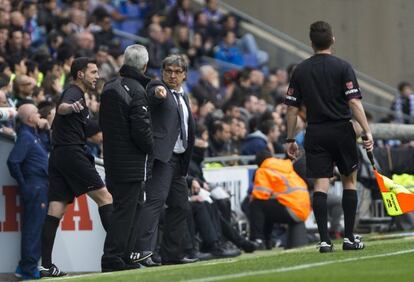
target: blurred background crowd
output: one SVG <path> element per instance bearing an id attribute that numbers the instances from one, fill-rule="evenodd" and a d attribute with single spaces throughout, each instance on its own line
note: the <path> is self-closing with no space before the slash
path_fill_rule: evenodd
<path id="1" fill-rule="evenodd" d="M 74 58 L 80 56 L 94 57 L 99 64 L 100 78 L 96 91 L 88 94 L 88 103 L 92 116 L 97 118 L 99 109 L 99 97 L 104 83 L 117 74 L 123 60 L 123 49 L 135 41 L 119 36 L 119 31 L 134 35 L 147 46 L 150 54 L 148 75 L 158 78 L 161 60 L 171 53 L 185 54 L 191 66 L 186 82 L 186 92 L 190 93 L 192 110 L 202 134 L 205 126 L 208 133 L 203 136 L 208 146 L 205 156 L 252 155 L 266 147 L 273 153 L 282 153 L 285 133 L 284 117 L 286 108 L 282 103 L 294 65 L 283 68 L 268 67 L 268 53 L 259 49 L 252 34 L 240 32 L 238 19 L 234 14 L 221 12 L 217 0 L 206 0 L 203 6 L 195 8 L 191 0 L 165 1 L 116 1 L 94 0 L 89 1 L 29 0 L 17 1 L 1 0 L 0 11 L 0 107 L 17 107 L 25 103 L 32 103 L 41 108 L 53 108 L 66 85 L 70 82 L 69 71 Z M 403 82 L 398 86 L 401 94 L 391 106 L 395 113 L 382 121 L 391 122 L 410 123 L 414 112 L 413 88 L 409 83 Z M 10 121 L 2 121 L 1 128 L 4 133 L 14 135 L 14 124 Z M 306 121 L 306 112 L 302 113 L 301 128 Z M 52 111 L 44 110 L 41 115 L 44 119 Z M 96 126 L 91 126 L 91 135 L 98 130 Z M 389 145 L 400 145 L 398 141 L 390 141 Z M 103 153 L 97 150 L 97 158 Z"/>
<path id="2" fill-rule="evenodd" d="M 218 0 L 207 0 L 196 5 L 191 0 L 116 0 L 112 1 L 102 0 L 0 0 L 0 108 L 17 109 L 23 104 L 30 103 L 38 107 L 41 118 L 38 127 L 44 130 L 50 129 L 56 105 L 63 90 L 71 80 L 69 72 L 72 61 L 79 56 L 87 56 L 96 59 L 100 75 L 96 90 L 87 94 L 86 98 L 92 119 L 87 129 L 89 150 L 98 158 L 102 158 L 102 136 L 98 121 L 100 95 L 105 82 L 117 75 L 123 61 L 122 53 L 127 45 L 137 42 L 147 46 L 150 59 L 147 74 L 154 78 L 159 77 L 161 62 L 169 53 L 185 54 L 190 66 L 185 84 L 185 92 L 190 94 L 191 109 L 197 123 L 196 142 L 190 175 L 202 181 L 191 185 L 208 187 L 202 173 L 203 158 L 245 155 L 254 155 L 266 149 L 275 154 L 284 153 L 284 142 L 286 135 L 285 117 L 286 109 L 283 100 L 295 65 L 284 67 L 270 67 L 268 54 L 259 48 L 253 35 L 242 31 L 239 27 L 239 19 L 236 15 L 219 10 Z M 412 123 L 414 116 L 414 95 L 411 83 L 403 82 L 398 87 L 400 93 L 391 107 L 392 113 L 381 122 Z M 0 122 L 0 132 L 10 136 L 16 136 L 16 119 L 5 119 Z M 299 118 L 297 140 L 299 145 L 303 146 L 307 112 L 303 109 Z M 378 146 L 402 148 L 413 145 L 409 143 L 403 144 L 397 140 L 377 141 Z M 367 179 L 364 184 L 375 194 L 372 174 L 360 176 Z M 219 162 L 218 165 L 229 165 L 242 164 L 239 160 L 228 163 Z M 406 158 L 410 156 L 403 150 L 399 158 Z M 384 154 L 383 164 L 388 163 L 388 156 Z"/>
<path id="3" fill-rule="evenodd" d="M 114 29 L 140 36 L 150 53 L 148 75 L 158 78 L 161 60 L 171 53 L 185 54 L 191 66 L 185 85 L 186 92 L 190 93 L 192 110 L 199 126 L 200 139 L 206 141 L 206 156 L 252 155 L 266 147 L 273 153 L 283 153 L 282 141 L 285 134 L 283 96 L 288 86 L 289 74 L 294 68 L 269 68 L 267 64 L 268 56 L 266 52 L 259 50 L 252 34 L 240 34 L 237 16 L 219 11 L 216 0 L 206 1 L 205 6 L 198 9 L 193 8 L 190 0 L 174 1 L 6 1 L 2 0 L 0 12 L 0 99 L 2 107 L 18 107 L 25 103 L 32 103 L 39 107 L 43 119 L 53 112 L 53 107 L 59 99 L 61 92 L 70 81 L 69 70 L 74 58 L 80 56 L 94 57 L 99 64 L 100 77 L 96 91 L 88 94 L 87 100 L 92 116 L 97 118 L 99 109 L 99 97 L 104 83 L 117 74 L 123 60 L 123 49 L 134 41 L 115 35 Z M 15 134 L 15 124 L 11 121 L 2 121 L 2 132 L 11 135 Z M 93 121 L 89 132 L 92 142 L 100 145 L 100 138 L 95 136 L 100 130 Z M 102 151 L 95 147 L 94 152 L 97 157 L 102 156 Z"/>

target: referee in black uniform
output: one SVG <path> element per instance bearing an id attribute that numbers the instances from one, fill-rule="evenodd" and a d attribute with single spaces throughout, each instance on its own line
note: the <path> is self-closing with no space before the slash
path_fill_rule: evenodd
<path id="1" fill-rule="evenodd" d="M 356 141 L 356 135 L 351 122 L 352 115 L 361 126 L 366 137 L 364 144 L 365 149 L 371 151 L 373 147 L 373 139 L 361 101 L 361 94 L 356 76 L 350 64 L 336 57 L 331 54 L 331 47 L 334 42 L 331 26 L 327 22 L 317 21 L 310 26 L 310 37 L 315 54 L 297 66 L 294 72 L 284 102 L 288 105 L 287 116 L 287 155 L 294 160 L 298 154 L 298 146 L 294 140 L 298 110 L 301 105 L 306 106 L 308 124 L 306 129 L 305 144 L 307 177 L 315 179 L 315 191 L 313 197 L 313 208 L 321 241 L 319 251 L 323 253 L 333 251 L 333 246 L 328 235 L 327 224 L 327 195 L 330 185 L 329 180 L 333 175 L 334 164 L 338 167 L 343 185 L 343 191 L 342 206 L 344 211 L 345 231 L 343 250 L 357 250 L 365 248 L 359 236 L 354 236 L 353 231 L 357 206 L 356 175 L 358 164 Z"/>
<path id="2" fill-rule="evenodd" d="M 81 57 L 74 60 L 71 67 L 71 75 L 74 81 L 62 94 L 58 104 L 55 118 L 52 127 L 52 149 L 49 159 L 49 203 L 48 214 L 45 220 L 42 237 L 42 264 L 40 271 L 42 277 L 56 277 L 66 275 L 59 268 L 52 264 L 51 256 L 55 237 L 58 226 L 68 204 L 73 202 L 74 198 L 86 193 L 99 205 L 99 212 L 104 229 L 107 230 L 112 212 L 112 197 L 105 186 L 95 168 L 93 156 L 87 153 L 85 131 L 89 117 L 89 110 L 85 103 L 84 93 L 94 89 L 99 76 L 96 62 L 86 57 Z"/>

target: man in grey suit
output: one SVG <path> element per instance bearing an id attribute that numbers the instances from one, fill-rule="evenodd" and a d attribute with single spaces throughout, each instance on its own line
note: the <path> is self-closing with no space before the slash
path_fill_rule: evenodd
<path id="1" fill-rule="evenodd" d="M 153 177 L 146 183 L 146 201 L 142 208 L 135 233 L 137 237 L 135 250 L 141 252 L 153 251 L 155 247 L 157 231 L 160 215 L 166 203 L 165 217 L 161 250 L 162 264 L 192 263 L 198 260 L 185 257 L 182 251 L 182 241 L 186 226 L 186 214 L 189 208 L 186 178 L 194 142 L 194 123 L 187 96 L 184 92 L 182 86 L 187 74 L 187 62 L 181 55 L 170 55 L 162 61 L 162 81 L 152 81 L 147 87 L 153 129 L 154 145 L 153 154 L 154 160 L 152 173 Z M 149 266 L 159 265 L 148 258 L 143 264 Z"/>

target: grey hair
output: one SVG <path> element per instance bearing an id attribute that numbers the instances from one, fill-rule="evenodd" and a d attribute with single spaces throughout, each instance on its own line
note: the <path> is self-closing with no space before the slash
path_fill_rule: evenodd
<path id="1" fill-rule="evenodd" d="M 32 104 L 24 104 L 20 106 L 18 110 L 18 116 L 23 123 L 27 123 L 29 120 L 29 119 L 33 114 L 38 112 L 38 110 L 36 106 Z"/>
<path id="2" fill-rule="evenodd" d="M 205 77 L 209 75 L 210 73 L 215 72 L 215 70 L 213 66 L 209 65 L 204 65 L 199 68 L 200 75 L 201 77 Z"/>
<path id="3" fill-rule="evenodd" d="M 147 64 L 149 60 L 149 57 L 147 49 L 142 45 L 136 44 L 127 47 L 124 53 L 124 64 L 132 67 L 137 68 L 141 71 L 144 71 Z"/>
<path id="4" fill-rule="evenodd" d="M 168 66 L 174 66 L 181 67 L 184 72 L 187 72 L 188 66 L 187 60 L 182 55 L 178 54 L 172 54 L 165 58 L 162 62 L 162 70 L 163 70 Z"/>

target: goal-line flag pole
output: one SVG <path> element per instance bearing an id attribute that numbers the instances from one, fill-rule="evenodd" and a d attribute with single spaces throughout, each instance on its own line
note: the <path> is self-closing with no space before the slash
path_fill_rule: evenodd
<path id="1" fill-rule="evenodd" d="M 367 151 L 367 155 L 371 163 L 381 194 L 388 215 L 393 216 L 401 215 L 410 212 L 414 212 L 414 191 L 410 190 L 403 186 L 394 182 L 394 181 L 387 177 L 379 173 L 375 166 L 373 152 L 371 151 Z"/>

